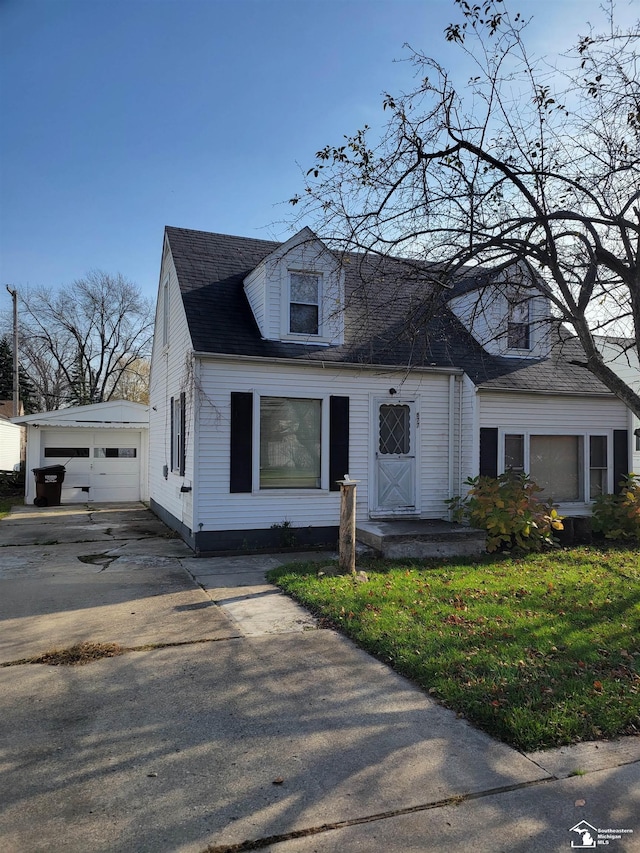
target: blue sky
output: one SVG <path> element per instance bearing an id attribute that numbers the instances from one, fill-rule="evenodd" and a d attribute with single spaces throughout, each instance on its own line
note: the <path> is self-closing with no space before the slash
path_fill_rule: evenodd
<path id="1" fill-rule="evenodd" d="M 138 284 L 148 297 L 156 297 L 163 229 L 166 224 L 271 239 L 285 238 L 289 233 L 282 221 L 292 214 L 286 200 L 302 188 L 300 168 L 311 165 L 316 150 L 367 123 L 375 127 L 381 121 L 381 92 L 411 87 L 411 69 L 402 59 L 406 41 L 450 66 L 458 54 L 442 37 L 445 25 L 457 17 L 450 0 L 0 0 L 0 312 L 11 306 L 5 282 L 21 289 L 70 283 L 92 269 L 120 272 Z M 510 0 L 508 8 L 535 15 L 529 41 L 540 54 L 569 44 L 587 20 L 598 22 L 598 0 Z M 626 21 L 640 14 L 640 0 L 617 0 Z"/>

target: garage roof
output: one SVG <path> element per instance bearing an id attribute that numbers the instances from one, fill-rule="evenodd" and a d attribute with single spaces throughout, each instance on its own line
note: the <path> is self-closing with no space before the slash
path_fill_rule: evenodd
<path id="1" fill-rule="evenodd" d="M 124 400 L 115 400 L 84 406 L 73 407 L 35 414 L 12 419 L 13 423 L 28 425 L 62 427 L 107 428 L 117 428 L 146 429 L 149 425 L 149 408 L 144 405 Z"/>

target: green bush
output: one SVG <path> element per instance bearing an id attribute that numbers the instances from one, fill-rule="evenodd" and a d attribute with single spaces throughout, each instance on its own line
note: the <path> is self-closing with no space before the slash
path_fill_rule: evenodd
<path id="1" fill-rule="evenodd" d="M 455 520 L 467 522 L 473 526 L 487 531 L 487 551 L 507 550 L 515 547 L 525 551 L 539 551 L 554 544 L 553 531 L 563 529 L 562 519 L 550 500 L 543 502 L 536 495 L 543 490 L 526 475 L 507 472 L 495 478 L 485 477 L 469 478 L 465 483 L 471 487 L 466 497 L 456 496 L 446 502 L 453 511 Z"/>
<path id="2" fill-rule="evenodd" d="M 18 495 L 24 492 L 25 480 L 25 476 L 24 467 L 20 471 L 8 472 L 0 472 L 0 496 L 11 496 Z"/>
<path id="3" fill-rule="evenodd" d="M 632 473 L 624 476 L 620 483 L 620 492 L 613 494 L 600 495 L 594 501 L 592 521 L 592 528 L 594 532 L 603 534 L 607 539 L 620 539 L 640 541 L 640 482 L 638 477 Z"/>

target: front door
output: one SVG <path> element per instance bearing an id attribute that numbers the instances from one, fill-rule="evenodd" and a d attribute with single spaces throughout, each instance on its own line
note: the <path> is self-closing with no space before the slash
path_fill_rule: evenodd
<path id="1" fill-rule="evenodd" d="M 375 418 L 374 433 L 377 437 L 375 455 L 374 486 L 374 505 L 372 509 L 372 516 L 385 516 L 414 515 L 416 511 L 416 406 L 414 401 L 382 402 L 378 401 L 375 407 Z"/>

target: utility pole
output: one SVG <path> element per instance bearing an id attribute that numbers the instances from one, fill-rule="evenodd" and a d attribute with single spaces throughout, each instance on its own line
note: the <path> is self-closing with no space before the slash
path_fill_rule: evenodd
<path id="1" fill-rule="evenodd" d="M 6 288 L 11 295 L 13 303 L 13 416 L 17 418 L 20 414 L 19 407 L 19 371 L 18 348 L 18 319 L 17 296 L 17 289 L 10 287 L 7 283 Z"/>

